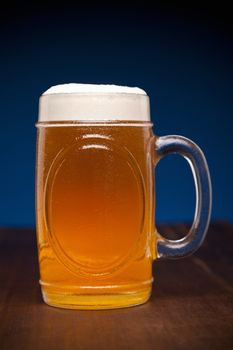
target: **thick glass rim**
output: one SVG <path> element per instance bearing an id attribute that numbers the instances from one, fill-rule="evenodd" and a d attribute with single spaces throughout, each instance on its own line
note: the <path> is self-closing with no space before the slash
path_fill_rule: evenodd
<path id="1" fill-rule="evenodd" d="M 151 127 L 153 126 L 153 122 L 149 121 L 140 121 L 136 120 L 136 121 L 132 120 L 128 121 L 118 120 L 81 120 L 83 121 L 77 120 L 67 120 L 65 121 L 41 121 L 36 123 L 35 125 L 37 128 L 44 127 L 54 127 L 75 126 L 92 126 L 90 125 L 99 126 L 138 126 Z"/>

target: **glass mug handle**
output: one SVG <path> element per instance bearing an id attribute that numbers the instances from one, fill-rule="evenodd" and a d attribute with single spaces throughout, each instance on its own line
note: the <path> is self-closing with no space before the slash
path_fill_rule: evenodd
<path id="1" fill-rule="evenodd" d="M 176 153 L 184 157 L 188 162 L 191 168 L 195 184 L 196 198 L 196 202 L 195 213 L 193 223 L 188 233 L 184 238 L 176 240 L 169 240 L 159 234 L 157 241 L 157 258 L 178 258 L 186 256 L 197 250 L 202 243 L 205 237 L 209 224 L 211 211 L 212 197 L 212 192 L 210 176 L 207 162 L 203 153 L 199 147 L 192 141 L 184 137 L 176 135 L 168 135 L 170 136 L 157 137 L 155 142 L 157 157 L 158 155 L 158 161 L 168 154 Z"/>

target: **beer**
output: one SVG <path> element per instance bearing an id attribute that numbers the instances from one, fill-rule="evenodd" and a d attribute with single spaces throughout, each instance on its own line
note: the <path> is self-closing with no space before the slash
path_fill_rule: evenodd
<path id="1" fill-rule="evenodd" d="M 189 139 L 176 135 L 157 137 L 153 134 L 150 119 L 149 97 L 142 89 L 110 85 L 63 84 L 48 89 L 40 98 L 37 145 L 36 200 L 37 237 L 41 288 L 44 301 L 50 305 L 66 308 L 87 309 L 100 309 L 132 306 L 146 302 L 150 296 L 152 283 L 152 263 L 154 258 L 177 258 L 190 254 L 200 246 L 206 234 L 210 218 L 211 206 L 211 185 L 207 162 L 200 148 Z M 192 170 L 196 192 L 196 205 L 194 221 L 186 237 L 181 240 L 170 241 L 157 234 L 154 224 L 154 167 L 159 159 L 171 153 L 178 153 L 188 160 Z"/>
<path id="2" fill-rule="evenodd" d="M 153 172 L 151 141 L 153 137 L 150 123 L 107 123 L 100 124 L 91 122 L 86 124 L 81 123 L 61 124 L 38 123 L 37 193 L 37 209 L 38 245 L 40 268 L 40 281 L 45 299 L 48 303 L 61 305 L 74 308 L 78 298 L 78 307 L 95 307 L 97 299 L 98 307 L 110 307 L 140 303 L 148 299 L 151 291 L 152 275 L 152 263 L 154 247 L 154 211 Z"/>

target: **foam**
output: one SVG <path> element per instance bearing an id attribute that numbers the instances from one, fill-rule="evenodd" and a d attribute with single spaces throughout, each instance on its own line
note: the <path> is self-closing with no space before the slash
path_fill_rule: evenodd
<path id="1" fill-rule="evenodd" d="M 146 95 L 146 92 L 140 88 L 136 87 L 120 86 L 116 85 L 92 84 L 84 84 L 71 83 L 67 84 L 62 84 L 50 87 L 50 88 L 43 93 L 43 95 L 61 93 L 129 93 Z"/>
<path id="2" fill-rule="evenodd" d="M 69 83 L 71 84 L 65 84 L 53 86 L 44 92 L 40 98 L 39 107 L 39 122 L 66 121 L 122 121 L 150 121 L 150 113 L 149 98 L 144 90 L 137 87 L 132 87 L 113 85 L 79 84 Z"/>

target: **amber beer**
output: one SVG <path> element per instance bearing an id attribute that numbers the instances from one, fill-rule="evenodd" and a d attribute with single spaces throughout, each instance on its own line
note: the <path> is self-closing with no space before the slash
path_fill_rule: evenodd
<path id="1" fill-rule="evenodd" d="M 38 130 L 38 180 L 37 196 L 39 256 L 42 291 L 47 302 L 53 304 L 63 304 L 64 295 L 66 304 L 72 306 L 78 297 L 79 306 L 86 305 L 94 306 L 97 299 L 100 306 L 103 294 L 103 305 L 115 307 L 119 304 L 139 303 L 146 300 L 150 295 L 152 279 L 151 262 L 153 257 L 154 217 L 153 189 L 151 185 L 153 175 L 152 158 L 148 156 L 152 134 L 150 124 L 138 125 L 117 124 L 106 123 L 100 126 L 96 123 L 86 125 L 78 124 L 60 126 L 40 124 Z"/>
<path id="2" fill-rule="evenodd" d="M 70 84 L 55 86 L 44 93 L 40 99 L 37 146 L 36 195 L 37 236 L 40 273 L 40 281 L 44 301 L 50 305 L 67 308 L 92 309 L 125 307 L 144 303 L 150 297 L 152 282 L 152 262 L 155 257 L 179 257 L 189 254 L 201 244 L 208 226 L 211 200 L 211 189 L 208 168 L 203 154 L 197 146 L 188 139 L 178 136 L 169 136 L 157 138 L 153 134 L 150 119 L 148 95 L 141 89 L 112 86 Z M 177 152 L 189 159 L 193 170 L 197 194 L 197 205 L 194 223 L 184 240 L 171 242 L 156 234 L 154 223 L 154 166 L 160 157 L 173 152 Z"/>

